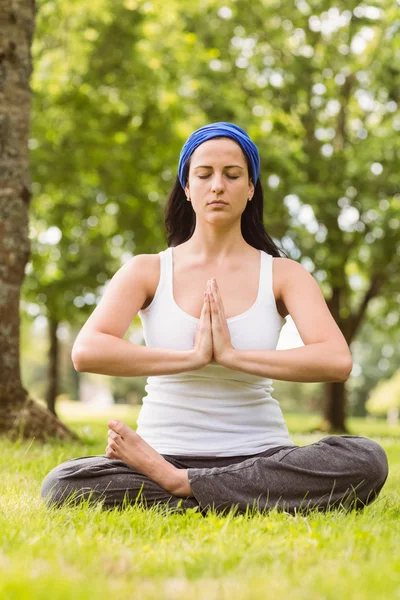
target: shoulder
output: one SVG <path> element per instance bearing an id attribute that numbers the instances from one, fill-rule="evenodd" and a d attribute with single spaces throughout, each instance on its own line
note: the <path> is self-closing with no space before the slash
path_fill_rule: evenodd
<path id="1" fill-rule="evenodd" d="M 152 296 L 158 284 L 160 276 L 160 257 L 158 253 L 156 254 L 139 254 L 134 256 L 127 261 L 124 266 L 134 276 L 136 280 L 139 280 L 145 288 L 147 296 Z"/>
<path id="2" fill-rule="evenodd" d="M 301 263 L 295 261 L 295 260 L 283 257 L 273 257 L 273 273 L 274 291 L 277 298 L 284 299 L 285 291 L 287 294 L 288 289 L 298 288 L 299 286 L 318 285 L 314 278 Z"/>
<path id="3" fill-rule="evenodd" d="M 284 277 L 287 277 L 291 275 L 296 274 L 304 273 L 308 274 L 308 272 L 302 264 L 292 259 L 283 257 L 273 257 L 273 261 L 274 269 L 276 269 L 278 274 Z"/>
<path id="4" fill-rule="evenodd" d="M 138 254 L 129 259 L 126 264 L 133 270 L 137 271 L 136 272 L 145 274 L 148 276 L 159 273 L 160 267 L 160 257 L 158 253 L 156 254 Z"/>
<path id="5" fill-rule="evenodd" d="M 158 252 L 157 254 L 137 254 L 127 261 L 127 264 L 131 262 L 132 268 L 139 269 L 144 269 L 154 267 L 160 264 L 160 260 Z"/>
<path id="6" fill-rule="evenodd" d="M 299 263 L 292 259 L 287 258 L 283 257 L 272 257 L 273 272 L 274 280 L 278 283 L 283 284 L 292 277 L 297 275 L 303 272 L 308 273 L 304 267 Z"/>

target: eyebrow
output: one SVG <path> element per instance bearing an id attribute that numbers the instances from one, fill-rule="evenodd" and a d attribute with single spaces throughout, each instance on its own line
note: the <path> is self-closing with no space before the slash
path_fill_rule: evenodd
<path id="1" fill-rule="evenodd" d="M 200 168 L 205 168 L 209 169 L 213 168 L 212 166 L 202 165 L 196 167 L 195 166 L 193 170 Z M 223 168 L 232 168 L 236 167 L 242 169 L 244 168 L 238 165 L 228 165 Z"/>

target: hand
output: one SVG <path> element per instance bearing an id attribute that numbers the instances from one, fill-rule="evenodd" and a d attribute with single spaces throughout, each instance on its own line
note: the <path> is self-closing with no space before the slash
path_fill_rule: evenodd
<path id="1" fill-rule="evenodd" d="M 195 359 L 195 368 L 199 368 L 208 364 L 213 359 L 213 348 L 211 328 L 211 317 L 210 300 L 206 291 L 204 294 L 204 303 L 195 335 L 193 352 Z"/>
<path id="2" fill-rule="evenodd" d="M 210 298 L 211 314 L 211 327 L 212 333 L 213 355 L 215 359 L 218 363 L 223 364 L 225 359 L 234 349 L 233 345 L 232 345 L 230 333 L 225 315 L 222 301 L 216 280 L 212 279 L 209 283 L 208 288 Z"/>

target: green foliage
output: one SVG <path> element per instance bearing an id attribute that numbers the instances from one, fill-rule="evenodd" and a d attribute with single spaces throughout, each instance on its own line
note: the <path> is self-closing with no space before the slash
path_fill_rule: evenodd
<path id="1" fill-rule="evenodd" d="M 390 379 L 396 371 L 400 362 L 400 345 L 398 341 L 398 328 L 391 327 L 388 321 L 396 318 L 396 313 L 392 311 L 382 319 L 382 326 L 378 330 L 370 319 L 366 319 L 360 330 L 356 340 L 352 343 L 351 348 L 354 364 L 354 372 L 347 385 L 348 389 L 349 406 L 350 414 L 361 416 L 366 416 L 365 402 L 371 392 L 378 382 Z M 375 306 L 374 310 L 381 310 L 381 306 L 374 302 Z"/>
<path id="2" fill-rule="evenodd" d="M 366 318 L 373 331 L 398 330 L 400 251 L 398 241 L 400 204 L 398 79 L 400 68 L 398 7 L 384 0 L 376 8 L 339 2 L 334 8 L 326 0 L 317 4 L 237 0 L 231 4 L 216 0 L 195 3 L 187 1 L 103 0 L 90 1 L 39 0 L 33 53 L 34 69 L 32 84 L 34 96 L 30 146 L 34 195 L 31 214 L 32 255 L 23 289 L 24 306 L 33 305 L 53 320 L 67 322 L 77 332 L 99 300 L 105 285 L 122 263 L 137 253 L 155 253 L 164 248 L 163 208 L 177 169 L 179 151 L 187 136 L 197 127 L 215 120 L 233 121 L 244 127 L 258 144 L 261 157 L 261 180 L 265 190 L 265 222 L 268 231 L 293 259 L 298 260 L 316 277 L 328 301 L 335 295 L 334 315 L 350 343 L 358 332 L 356 324 Z M 366 313 L 356 317 L 365 304 Z"/>
<path id="3" fill-rule="evenodd" d="M 369 413 L 376 415 L 386 414 L 391 409 L 400 409 L 400 370 L 397 370 L 393 376 L 389 379 L 378 383 L 372 391 L 369 398 L 366 403 L 366 407 Z"/>

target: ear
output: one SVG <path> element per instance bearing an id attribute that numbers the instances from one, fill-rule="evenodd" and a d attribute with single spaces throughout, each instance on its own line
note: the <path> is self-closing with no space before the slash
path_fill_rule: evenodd
<path id="1" fill-rule="evenodd" d="M 249 181 L 249 186 L 248 195 L 252 197 L 253 197 L 255 190 L 254 184 L 253 183 L 251 179 Z"/>

